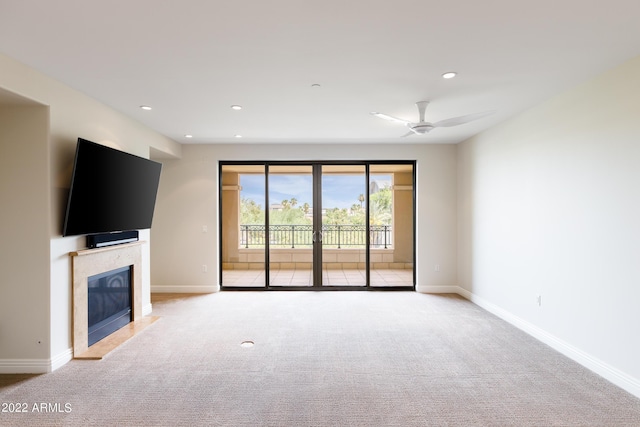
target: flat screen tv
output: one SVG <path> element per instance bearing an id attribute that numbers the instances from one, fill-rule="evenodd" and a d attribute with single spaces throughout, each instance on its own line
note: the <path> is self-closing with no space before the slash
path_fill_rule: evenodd
<path id="1" fill-rule="evenodd" d="M 150 160 L 107 147 L 78 137 L 74 166 L 63 228 L 63 236 L 110 233 L 151 228 L 161 169 L 161 164 Z"/>

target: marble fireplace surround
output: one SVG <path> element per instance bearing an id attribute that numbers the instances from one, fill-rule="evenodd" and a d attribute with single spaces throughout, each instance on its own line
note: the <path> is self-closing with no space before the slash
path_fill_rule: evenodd
<path id="1" fill-rule="evenodd" d="M 94 249 L 88 249 L 70 253 L 72 264 L 73 302 L 73 357 L 76 358 L 89 350 L 88 343 L 88 278 L 92 276 L 124 267 L 131 266 L 132 270 L 131 276 L 132 308 L 132 322 L 142 318 L 142 282 L 141 249 L 143 241 L 130 243 Z"/>

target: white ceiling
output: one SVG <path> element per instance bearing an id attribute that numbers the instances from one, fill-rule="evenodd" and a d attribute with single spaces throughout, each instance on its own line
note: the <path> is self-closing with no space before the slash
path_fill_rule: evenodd
<path id="1" fill-rule="evenodd" d="M 108 0 L 0 0 L 0 51 L 119 110 L 180 143 L 310 142 L 333 143 L 456 143 L 589 78 L 640 54 L 640 0 L 486 0 L 482 1 L 372 0 Z M 417 122 L 416 101 L 429 100 L 427 122 L 491 110 L 496 114 L 458 127 L 436 129 L 426 135 L 401 138 L 408 128 L 370 115 L 371 110 Z M 460 73 L 449 81 L 440 77 L 446 70 Z M 240 112 L 229 109 L 232 103 L 244 106 Z M 151 112 L 138 109 L 142 104 L 153 106 Z"/>

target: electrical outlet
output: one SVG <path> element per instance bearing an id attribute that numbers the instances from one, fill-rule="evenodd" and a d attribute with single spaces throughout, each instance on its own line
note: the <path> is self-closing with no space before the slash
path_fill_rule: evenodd
<path id="1" fill-rule="evenodd" d="M 208 227 L 207 225 L 203 225 L 202 228 L 202 233 L 207 233 L 208 231 Z"/>
<path id="2" fill-rule="evenodd" d="M 208 269 L 207 265 L 205 264 L 203 264 L 202 267 L 202 271 L 203 273 L 207 273 Z"/>
<path id="3" fill-rule="evenodd" d="M 537 298 L 537 302 L 538 306 L 541 306 L 541 295 L 538 295 Z"/>
<path id="4" fill-rule="evenodd" d="M 439 264 L 435 264 L 434 267 L 434 271 L 439 272 L 440 270 L 440 266 Z"/>

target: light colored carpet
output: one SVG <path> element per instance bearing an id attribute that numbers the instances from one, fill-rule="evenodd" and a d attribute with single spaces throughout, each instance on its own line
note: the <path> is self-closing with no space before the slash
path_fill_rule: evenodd
<path id="1" fill-rule="evenodd" d="M 154 302 L 154 314 L 162 317 L 138 336 L 131 339 L 101 361 L 73 361 L 51 374 L 32 376 L 0 375 L 0 402 L 28 403 L 28 413 L 0 413 L 0 425 L 157 426 L 510 426 L 640 426 L 640 400 L 627 393 L 471 303 L 454 295 L 425 295 L 412 292 L 227 292 Z M 57 403 L 62 412 L 40 413 L 31 411 L 34 403 Z M 256 343 L 251 349 L 239 346 L 246 339 Z"/>

